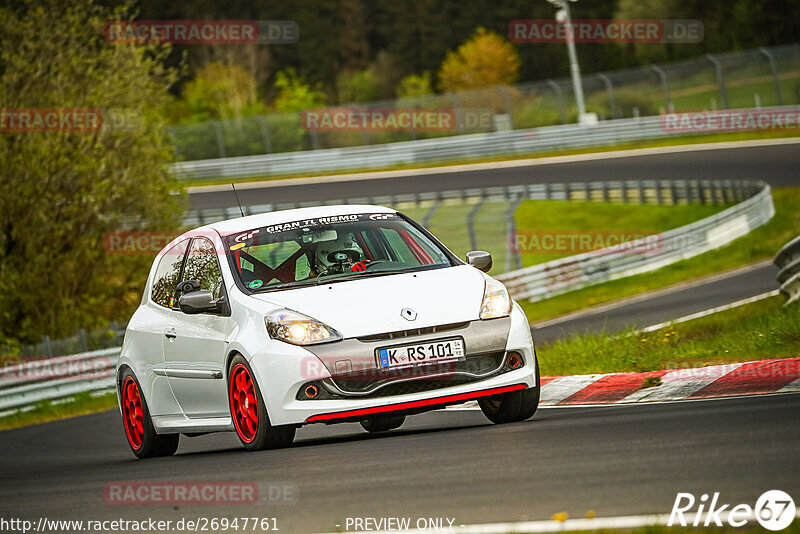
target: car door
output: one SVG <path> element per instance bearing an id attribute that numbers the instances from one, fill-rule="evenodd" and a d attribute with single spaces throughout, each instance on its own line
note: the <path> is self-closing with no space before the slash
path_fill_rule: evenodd
<path id="1" fill-rule="evenodd" d="M 228 416 L 227 390 L 224 378 L 224 365 L 228 340 L 235 327 L 232 317 L 215 313 L 185 314 L 176 307 L 172 312 L 172 320 L 164 342 L 165 363 L 170 384 L 177 400 L 186 415 L 194 418 Z M 194 280 L 200 283 L 201 289 L 208 289 L 218 298 L 226 295 L 223 279 L 214 244 L 207 237 L 195 237 L 188 250 L 181 281 Z"/>
<path id="2" fill-rule="evenodd" d="M 162 369 L 164 365 L 164 345 L 165 335 L 172 321 L 175 288 L 180 279 L 184 259 L 191 240 L 187 238 L 175 244 L 160 256 L 150 285 L 144 299 L 144 305 L 139 308 L 128 326 L 126 337 L 137 357 L 149 368 L 153 369 L 151 392 L 148 402 L 151 415 L 155 416 L 180 414 L 180 410 L 173 395 L 168 379 Z M 140 380 L 146 379 L 140 375 Z"/>

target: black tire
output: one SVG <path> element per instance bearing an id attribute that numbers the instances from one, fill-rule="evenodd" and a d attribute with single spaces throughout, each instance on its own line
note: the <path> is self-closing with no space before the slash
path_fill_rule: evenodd
<path id="1" fill-rule="evenodd" d="M 138 381 L 130 369 L 126 368 L 123 372 L 120 381 L 120 403 L 123 425 L 128 443 L 133 453 L 141 459 L 173 455 L 178 449 L 180 434 L 158 434 L 152 423 L 147 404 Z"/>
<path id="2" fill-rule="evenodd" d="M 499 424 L 524 421 L 532 417 L 537 410 L 540 397 L 540 381 L 538 361 L 535 356 L 536 387 L 483 398 L 478 400 L 479 405 L 484 414 L 492 423 Z"/>
<path id="3" fill-rule="evenodd" d="M 405 415 L 380 415 L 376 416 L 373 416 L 360 422 L 361 426 L 368 432 L 372 433 L 389 431 L 400 427 L 405 422 Z"/>
<path id="4" fill-rule="evenodd" d="M 254 451 L 289 447 L 293 442 L 296 429 L 295 425 L 289 425 L 273 426 L 270 421 L 264 404 L 263 397 L 255 380 L 254 375 L 248 363 L 241 355 L 237 355 L 232 360 L 229 367 L 228 380 L 229 407 L 236 432 L 243 446 L 249 451 Z M 234 382 L 238 379 L 242 385 L 247 379 L 251 382 L 242 390 Z M 256 409 L 254 415 L 250 409 L 250 398 L 255 398 Z M 247 393 L 247 403 L 243 406 L 240 400 L 245 389 Z"/>

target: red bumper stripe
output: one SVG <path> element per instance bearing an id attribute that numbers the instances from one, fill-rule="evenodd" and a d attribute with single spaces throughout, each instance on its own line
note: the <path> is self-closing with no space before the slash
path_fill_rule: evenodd
<path id="1" fill-rule="evenodd" d="M 349 418 L 379 413 L 404 410 L 440 404 L 454 402 L 472 400 L 477 398 L 499 394 L 528 388 L 525 384 L 516 384 L 516 385 L 493 388 L 479 391 L 408 402 L 354 410 L 325 414 L 315 415 L 308 418 L 306 422 L 312 422 L 328 420 Z"/>

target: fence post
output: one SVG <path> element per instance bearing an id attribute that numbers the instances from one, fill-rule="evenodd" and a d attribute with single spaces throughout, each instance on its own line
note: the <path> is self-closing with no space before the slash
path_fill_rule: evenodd
<path id="1" fill-rule="evenodd" d="M 612 83 L 609 77 L 605 74 L 601 72 L 597 74 L 598 79 L 604 84 L 607 92 L 609 102 L 610 112 L 612 118 L 619 118 L 619 114 L 616 105 L 614 95 L 614 91 Z"/>
<path id="2" fill-rule="evenodd" d="M 448 95 L 453 105 L 453 109 L 454 115 L 458 118 L 462 116 L 459 112 L 460 108 L 460 103 L 457 94 L 453 92 L 449 92 Z M 457 129 L 459 133 L 464 134 L 464 126 L 463 121 L 458 121 Z"/>
<path id="3" fill-rule="evenodd" d="M 213 120 L 215 121 L 211 121 L 212 126 L 215 132 L 215 137 L 217 142 L 219 155 L 220 158 L 225 158 L 226 154 L 223 135 L 221 127 L 219 121 Z"/>
<path id="4" fill-rule="evenodd" d="M 523 200 L 523 196 L 519 195 L 512 202 L 506 214 L 507 224 L 507 236 L 505 266 L 505 273 L 522 267 L 520 252 L 516 244 L 515 233 L 516 235 L 516 227 L 514 215 L 517 209 Z"/>
<path id="5" fill-rule="evenodd" d="M 43 335 L 42 338 L 43 350 L 45 354 L 48 358 L 53 356 L 52 348 L 50 338 L 48 335 Z"/>
<path id="6" fill-rule="evenodd" d="M 88 349 L 88 344 L 87 335 L 85 329 L 81 328 L 78 331 L 78 338 L 81 352 L 88 352 L 89 348 Z"/>
<path id="7" fill-rule="evenodd" d="M 442 199 L 437 197 L 434 203 L 431 207 L 426 213 L 423 219 L 422 224 L 426 229 L 430 230 L 430 224 L 433 217 L 440 206 L 442 202 Z"/>
<path id="8" fill-rule="evenodd" d="M 669 91 L 668 82 L 665 72 L 659 67 L 655 65 L 651 65 L 651 69 L 658 77 L 660 81 L 665 105 L 665 111 L 670 113 L 672 104 L 671 104 Z"/>
<path id="9" fill-rule="evenodd" d="M 485 200 L 485 196 L 481 196 L 479 200 L 475 206 L 471 209 L 467 216 L 467 220 L 466 220 L 471 250 L 477 250 L 478 248 L 474 225 L 475 219 Z"/>
<path id="10" fill-rule="evenodd" d="M 558 103 L 558 107 L 561 118 L 562 125 L 567 123 L 565 107 L 563 96 L 563 92 L 560 86 L 556 82 L 551 79 L 546 80 L 546 84 L 553 90 L 556 95 Z"/>
<path id="11" fill-rule="evenodd" d="M 261 127 L 262 138 L 264 145 L 265 153 L 272 153 L 271 139 L 269 134 L 268 125 L 265 118 L 259 115 L 255 117 L 259 123 Z"/>
<path id="12" fill-rule="evenodd" d="M 773 54 L 769 50 L 764 47 L 760 47 L 759 51 L 768 61 L 772 76 L 774 85 L 777 102 L 779 106 L 783 106 L 783 101 L 778 71 L 776 63 Z"/>
<path id="13" fill-rule="evenodd" d="M 711 54 L 706 54 L 706 57 L 710 63 L 714 66 L 718 83 L 721 100 L 721 105 L 722 109 L 728 109 L 728 101 L 723 68 L 721 62 Z"/>
<path id="14" fill-rule="evenodd" d="M 513 131 L 514 127 L 514 117 L 511 113 L 511 98 L 508 93 L 508 89 L 503 85 L 496 85 L 497 89 L 503 97 L 503 105 L 506 109 L 506 115 L 508 115 L 508 119 L 509 125 Z"/>

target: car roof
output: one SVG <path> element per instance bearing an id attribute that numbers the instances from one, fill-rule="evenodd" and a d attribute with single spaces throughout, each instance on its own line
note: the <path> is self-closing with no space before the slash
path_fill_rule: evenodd
<path id="1" fill-rule="evenodd" d="M 212 229 L 225 236 L 266 226 L 311 218 L 366 213 L 396 213 L 396 210 L 387 207 L 375 205 L 333 205 L 331 206 L 320 206 L 300 208 L 270 212 L 214 222 L 191 231 L 195 232 L 199 230 Z"/>

